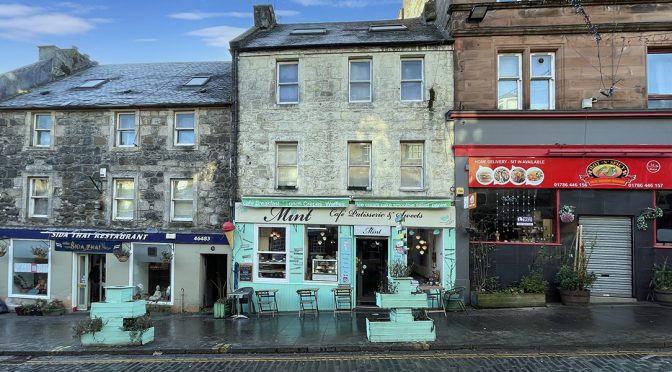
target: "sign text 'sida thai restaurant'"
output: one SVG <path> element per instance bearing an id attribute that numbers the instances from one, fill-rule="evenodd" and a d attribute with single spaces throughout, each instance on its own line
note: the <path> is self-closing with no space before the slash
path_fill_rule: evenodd
<path id="1" fill-rule="evenodd" d="M 614 189 L 672 189 L 672 158 L 542 158 L 469 158 L 469 187 L 528 188 L 591 188 Z"/>

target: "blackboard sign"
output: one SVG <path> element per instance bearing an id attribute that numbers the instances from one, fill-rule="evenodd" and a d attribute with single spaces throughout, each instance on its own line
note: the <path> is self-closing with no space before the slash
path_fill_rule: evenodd
<path id="1" fill-rule="evenodd" d="M 239 269 L 239 281 L 242 282 L 251 282 L 253 278 L 253 265 L 251 264 L 240 264 Z"/>

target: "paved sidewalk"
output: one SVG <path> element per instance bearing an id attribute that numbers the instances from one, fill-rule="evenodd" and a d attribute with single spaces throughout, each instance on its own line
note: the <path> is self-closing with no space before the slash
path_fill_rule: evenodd
<path id="1" fill-rule="evenodd" d="M 130 347 L 83 347 L 72 336 L 72 325 L 89 314 L 80 313 L 54 317 L 18 316 L 12 313 L 0 315 L 0 355 L 91 354 L 150 354 L 157 351 L 165 354 L 334 352 L 405 350 L 502 351 L 536 351 L 543 352 L 577 350 L 644 350 L 672 348 L 672 309 L 652 303 L 639 303 L 626 305 L 596 304 L 584 308 L 570 307 L 554 304 L 541 308 L 489 310 L 470 310 L 469 314 L 452 312 L 446 317 L 439 313 L 431 314 L 436 326 L 437 341 L 432 343 L 399 344 L 391 343 L 369 343 L 366 337 L 365 314 L 357 314 L 351 318 L 341 314 L 336 320 L 331 312 L 323 312 L 317 317 L 307 316 L 300 320 L 296 313 L 286 313 L 279 316 L 235 320 L 231 319 L 214 319 L 212 314 L 154 314 L 155 341 L 149 345 Z"/>

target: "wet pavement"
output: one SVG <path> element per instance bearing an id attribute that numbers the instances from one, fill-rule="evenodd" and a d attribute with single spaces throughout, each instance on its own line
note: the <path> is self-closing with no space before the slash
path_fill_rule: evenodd
<path id="1" fill-rule="evenodd" d="M 365 314 L 340 315 L 335 319 L 332 312 L 321 312 L 318 317 L 309 316 L 299 319 L 297 313 L 284 313 L 275 317 L 240 319 L 214 319 L 212 314 L 152 314 L 155 327 L 155 341 L 143 346 L 105 347 L 83 347 L 72 336 L 72 325 L 89 314 L 81 313 L 58 316 L 18 316 L 12 313 L 0 315 L 0 355 L 91 354 L 150 354 L 156 352 L 167 354 L 331 352 L 410 350 L 536 351 L 583 350 L 658 350 L 672 348 L 672 308 L 644 302 L 635 304 L 597 304 L 586 307 L 570 307 L 553 304 L 543 308 L 480 310 L 470 310 L 468 314 L 453 311 L 446 317 L 440 313 L 431 314 L 436 326 L 437 341 L 430 343 L 398 344 L 392 343 L 369 343 L 366 337 Z"/>

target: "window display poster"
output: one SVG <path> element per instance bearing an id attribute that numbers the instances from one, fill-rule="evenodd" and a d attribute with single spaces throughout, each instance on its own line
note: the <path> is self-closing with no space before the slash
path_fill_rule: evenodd
<path id="1" fill-rule="evenodd" d="M 351 280 L 352 270 L 352 238 L 346 237 L 348 238 L 339 238 L 339 255 L 338 264 L 339 284 L 352 284 Z"/>

